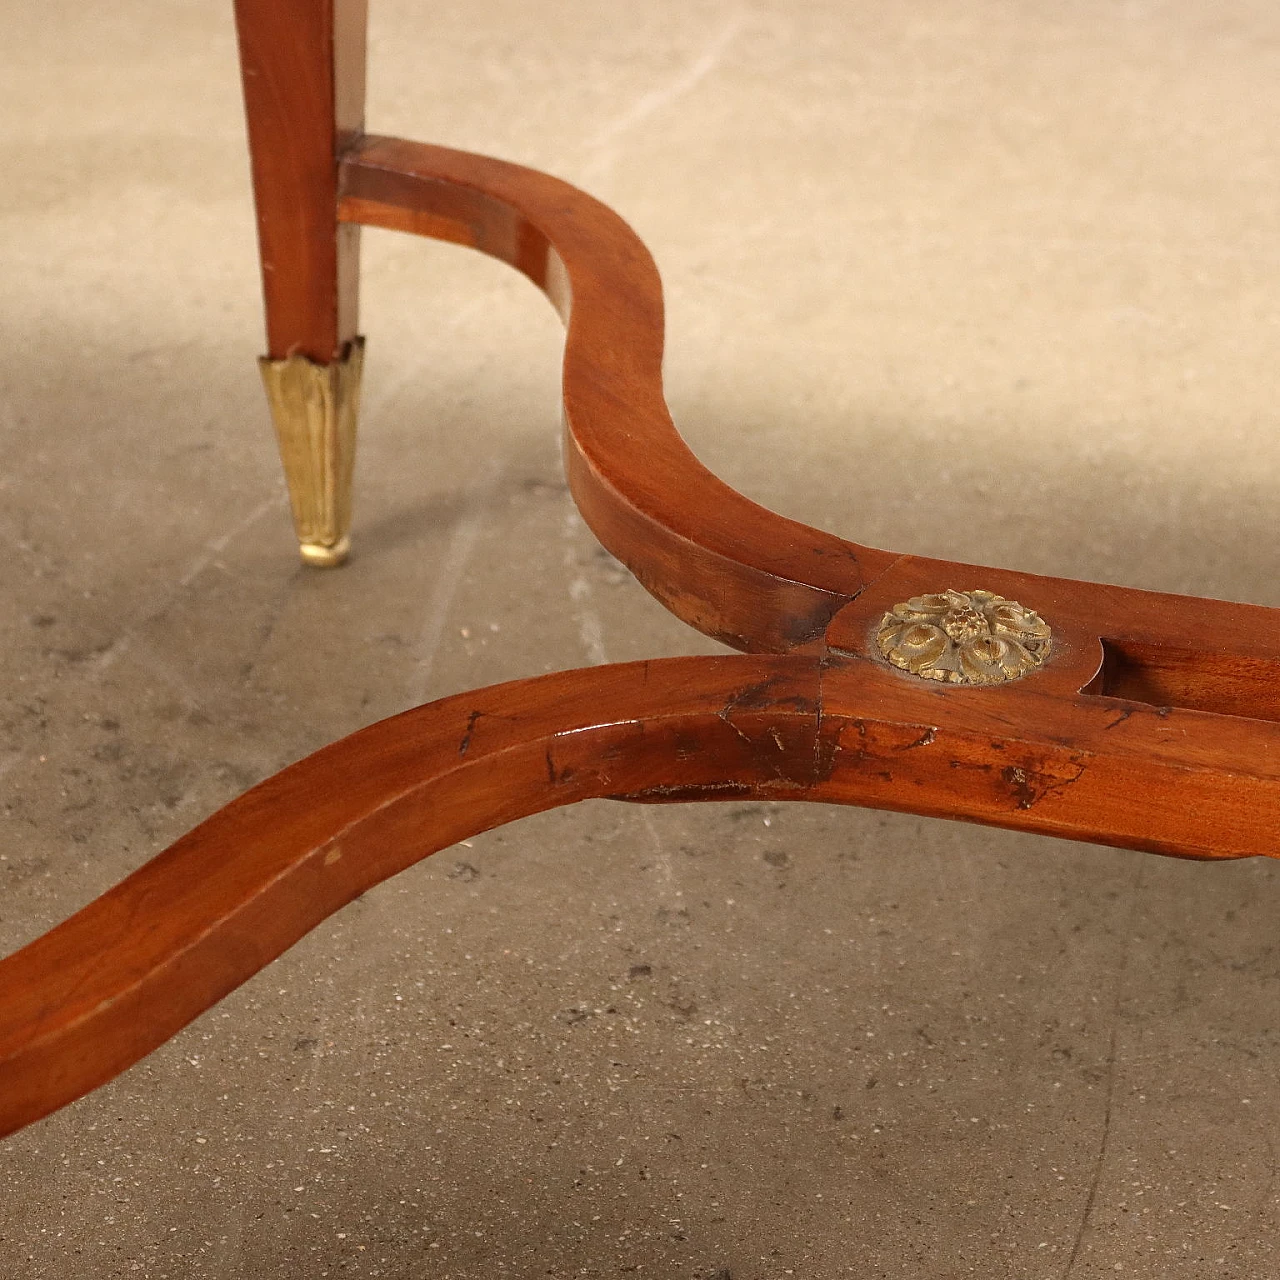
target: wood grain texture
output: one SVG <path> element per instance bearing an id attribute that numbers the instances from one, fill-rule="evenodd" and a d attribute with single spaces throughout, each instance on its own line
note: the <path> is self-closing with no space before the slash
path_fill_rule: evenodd
<path id="1" fill-rule="evenodd" d="M 475 691 L 415 709 L 336 743 L 246 793 L 101 898 L 0 964 L 0 1133 L 30 1123 L 134 1063 L 362 891 L 459 839 L 530 813 L 596 797 L 655 803 L 751 796 L 876 806 L 1207 860 L 1280 854 L 1280 723 L 1275 692 L 1280 630 L 1276 612 L 869 550 L 768 512 L 731 490 L 697 462 L 672 425 L 661 391 L 661 290 L 646 250 L 616 214 L 556 179 L 497 161 L 394 140 L 368 139 L 342 159 L 342 217 L 475 246 L 518 267 L 548 294 L 568 323 L 564 370 L 566 458 L 573 493 L 595 532 L 677 616 L 754 655 L 663 660 L 565 673 Z M 1043 668 L 998 689 L 928 683 L 887 665 L 871 640 L 884 612 L 903 599 L 948 588 L 990 590 L 1037 610 L 1054 628 L 1053 649 Z"/>
<path id="2" fill-rule="evenodd" d="M 1280 657 L 1280 610 L 1170 595 L 899 554 L 850 542 L 767 511 L 732 490 L 700 464 L 673 426 L 662 392 L 662 297 L 659 276 L 644 246 L 617 213 L 563 181 L 507 162 L 402 140 L 366 137 L 342 159 L 341 217 L 462 244 L 511 264 L 544 291 L 567 324 L 563 384 L 566 468 L 573 495 L 592 530 L 653 595 L 685 622 L 735 648 L 750 652 L 875 653 L 871 637 L 885 611 L 914 595 L 948 589 L 988 589 L 1037 610 L 1055 629 L 1054 656 L 1030 681 L 1070 695 L 1100 679 L 1104 639 L 1144 653 L 1153 666 L 1168 669 L 1174 660 L 1155 656 L 1161 647 L 1193 655 L 1176 661 L 1181 676 L 1141 686 L 1180 705 L 1250 716 L 1276 706 L 1274 674 Z M 1111 691 L 1134 693 L 1133 676 L 1122 687 Z"/>
<path id="3" fill-rule="evenodd" d="M 339 358 L 357 331 L 359 228 L 337 221 L 337 159 L 363 131 L 366 0 L 236 0 L 235 7 L 255 198 L 266 317 L 268 356 L 277 361 L 299 353 L 322 365 Z"/>
<path id="4" fill-rule="evenodd" d="M 1218 858 L 1277 852 L 1280 833 L 1280 723 L 1247 722 L 1259 765 L 1246 769 L 1228 763 L 1240 743 L 1218 717 L 1120 705 L 1101 698 L 1062 699 L 1026 686 L 1009 703 L 993 701 L 985 691 L 915 683 L 880 663 L 779 656 L 668 659 L 566 672 L 461 694 L 375 724 L 283 771 L 223 809 L 105 895 L 0 964 L 0 1135 L 47 1114 L 135 1063 L 356 896 L 439 849 L 518 817 L 597 796 L 655 802 L 755 798 L 830 801 L 952 817 L 1193 857 Z"/>
<path id="5" fill-rule="evenodd" d="M 550 175 L 467 153 L 385 138 L 367 138 L 343 159 L 341 211 L 344 218 L 464 244 L 510 263 L 545 291 L 567 324 L 563 385 L 566 468 L 574 498 L 594 533 L 660 601 L 685 621 L 736 649 L 757 652 L 789 651 L 818 642 L 829 619 L 893 558 L 885 553 L 862 548 L 764 509 L 730 488 L 700 464 L 674 428 L 662 392 L 663 308 L 660 278 L 645 247 L 621 218 L 606 206 Z"/>
<path id="6" fill-rule="evenodd" d="M 28 1123 L 118 1073 L 264 966 L 316 924 L 368 888 L 441 847 L 514 818 L 591 796 L 685 785 L 728 785 L 735 792 L 802 795 L 813 768 L 817 667 L 784 659 L 705 658 L 571 672 L 460 695 L 389 719 L 319 752 L 248 792 L 85 909 L 0 964 L 0 1133 Z M 750 705 L 724 713 L 745 688 L 757 689 Z M 763 753 L 756 745 L 765 721 L 772 734 Z"/>

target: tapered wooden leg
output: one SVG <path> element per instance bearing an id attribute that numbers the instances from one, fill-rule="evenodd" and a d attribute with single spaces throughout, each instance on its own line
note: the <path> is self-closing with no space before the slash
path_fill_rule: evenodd
<path id="1" fill-rule="evenodd" d="M 357 335 L 359 227 L 337 221 L 338 158 L 359 138 L 363 126 L 366 0 L 235 0 L 262 268 L 268 351 L 260 364 L 281 451 L 301 554 L 306 563 L 340 565 L 349 547 L 353 469 L 363 343 Z"/>

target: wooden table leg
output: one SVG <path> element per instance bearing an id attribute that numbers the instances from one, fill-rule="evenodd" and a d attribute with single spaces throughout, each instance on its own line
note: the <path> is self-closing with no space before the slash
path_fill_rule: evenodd
<path id="1" fill-rule="evenodd" d="M 261 366 L 288 484 L 295 526 L 304 562 L 319 565 L 341 564 L 349 547 L 352 483 L 363 342 L 357 335 L 359 228 L 337 221 L 338 158 L 361 135 L 364 108 L 366 0 L 235 0 L 262 268 L 268 349 Z"/>

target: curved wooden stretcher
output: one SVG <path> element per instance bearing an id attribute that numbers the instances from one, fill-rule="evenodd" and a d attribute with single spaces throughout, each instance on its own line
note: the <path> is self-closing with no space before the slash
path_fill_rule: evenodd
<path id="1" fill-rule="evenodd" d="M 755 797 L 855 804 L 961 819 L 1185 857 L 1215 859 L 1278 854 L 1280 830 L 1280 611 L 981 568 L 866 548 L 773 514 L 733 491 L 700 465 L 675 431 L 661 394 L 662 304 L 657 270 L 636 235 L 607 207 L 553 177 L 492 159 L 387 138 L 360 138 L 338 162 L 339 220 L 463 243 L 510 263 L 545 291 L 566 322 L 563 388 L 566 469 L 574 498 L 596 536 L 675 615 L 742 654 L 670 659 L 565 672 L 452 696 L 363 729 L 257 786 L 71 918 L 0 963 L 0 1134 L 43 1117 L 138 1061 L 357 895 L 439 849 L 520 816 L 594 797 L 653 802 Z M 1044 665 L 1008 685 L 967 685 L 924 680 L 885 661 L 875 639 L 884 614 L 912 597 L 954 589 L 991 591 L 1034 609 L 1054 630 Z"/>
<path id="2" fill-rule="evenodd" d="M 499 161 L 399 140 L 368 138 L 343 161 L 342 217 L 466 244 L 515 265 L 545 291 L 567 322 L 563 391 L 567 472 L 575 500 L 598 537 L 677 616 L 748 655 L 671 659 L 566 672 L 466 693 L 418 708 L 353 734 L 256 787 L 63 924 L 0 963 L 0 1131 L 9 1132 L 52 1111 L 135 1063 L 358 894 L 444 846 L 522 816 L 595 796 L 658 802 L 749 796 L 870 805 L 1205 859 L 1277 854 L 1280 819 L 1280 612 L 888 554 L 844 541 L 759 508 L 702 468 L 674 430 L 661 393 L 662 310 L 658 275 L 640 241 L 609 209 L 557 179 Z M 884 612 L 918 593 L 978 585 L 1031 606 L 1054 627 L 1054 649 L 1043 667 L 1014 684 L 970 687 L 921 680 L 886 663 L 872 640 Z"/>

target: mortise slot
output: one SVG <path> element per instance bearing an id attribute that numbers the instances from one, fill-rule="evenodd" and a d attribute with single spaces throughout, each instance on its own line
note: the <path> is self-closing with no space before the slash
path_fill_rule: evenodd
<path id="1" fill-rule="evenodd" d="M 1091 694 L 1121 698 L 1161 707 L 1174 707 L 1245 718 L 1280 721 L 1280 658 L 1258 658 L 1103 638 L 1104 659 L 1100 673 L 1083 692 Z"/>

